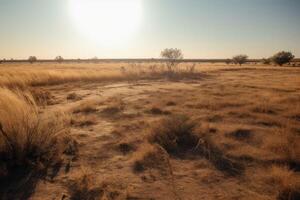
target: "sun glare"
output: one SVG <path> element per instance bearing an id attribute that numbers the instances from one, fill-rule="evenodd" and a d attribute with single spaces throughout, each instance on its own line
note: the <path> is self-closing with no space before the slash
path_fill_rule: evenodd
<path id="1" fill-rule="evenodd" d="M 129 40 L 133 35 L 137 29 L 139 25 L 141 20 L 142 10 L 142 0 L 69 0 L 69 4 L 70 14 L 74 24 L 78 29 L 82 33 L 87 37 L 103 45 L 107 46 L 119 44 L 123 43 Z"/>

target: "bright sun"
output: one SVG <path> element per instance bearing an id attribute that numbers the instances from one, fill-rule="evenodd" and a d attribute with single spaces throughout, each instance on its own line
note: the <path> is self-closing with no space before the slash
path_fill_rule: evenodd
<path id="1" fill-rule="evenodd" d="M 73 21 L 75 25 L 79 30 L 81 32 L 90 39 L 98 42 L 103 45 L 114 45 L 122 43 L 127 41 L 131 38 L 138 27 L 141 20 L 142 10 L 142 5 L 141 0 L 69 0 L 69 7 L 71 16 Z"/>

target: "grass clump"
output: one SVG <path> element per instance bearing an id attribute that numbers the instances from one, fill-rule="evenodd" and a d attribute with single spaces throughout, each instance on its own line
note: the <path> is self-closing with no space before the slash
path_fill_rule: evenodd
<path id="1" fill-rule="evenodd" d="M 289 169 L 289 167 L 285 166 L 272 166 L 268 173 L 267 178 L 268 183 L 275 186 L 276 191 L 278 200 L 294 200 L 299 199 L 300 195 L 300 177 L 296 173 Z"/>
<path id="2" fill-rule="evenodd" d="M 165 118 L 154 126 L 151 131 L 149 139 L 151 143 L 156 143 L 163 147 L 168 153 L 173 154 L 177 154 L 183 151 L 196 147 L 200 138 L 194 131 L 196 126 L 196 124 L 190 121 L 188 117 L 181 115 L 175 115 Z"/>
<path id="3" fill-rule="evenodd" d="M 10 89 L 0 88 L 0 161 L 0 176 L 1 188 L 4 195 L 5 189 L 10 187 L 10 183 L 14 183 L 19 181 L 26 176 L 26 180 L 30 180 L 29 176 L 31 176 L 47 174 L 48 170 L 58 166 L 62 163 L 64 148 L 64 138 L 68 137 L 68 117 L 62 113 L 47 113 L 41 114 L 35 103 L 34 98 L 28 93 L 18 91 L 12 92 Z"/>
<path id="4" fill-rule="evenodd" d="M 95 174 L 90 171 L 86 172 L 84 171 L 74 180 L 72 182 L 68 187 L 69 193 L 69 199 L 72 200 L 104 200 L 129 199 L 127 195 L 127 190 L 126 186 L 125 186 L 117 180 L 104 181 L 100 182 L 97 181 L 94 175 Z"/>
<path id="5" fill-rule="evenodd" d="M 74 109 L 73 113 L 87 113 L 85 114 L 97 112 L 97 107 L 96 102 L 92 101 L 84 101 L 86 102 L 82 102 L 79 106 Z"/>
<path id="6" fill-rule="evenodd" d="M 147 144 L 143 144 L 142 148 L 138 150 L 134 156 L 134 160 L 133 167 L 134 172 L 139 173 L 137 172 L 142 172 L 148 169 L 158 169 L 162 172 L 166 172 L 168 168 L 169 157 L 167 153 L 163 148 L 158 145 L 153 145 L 146 143 Z"/>
<path id="7" fill-rule="evenodd" d="M 211 162 L 216 168 L 230 175 L 236 175 L 240 174 L 243 170 L 243 166 L 233 161 L 226 156 L 215 144 L 211 139 L 209 133 L 201 133 L 196 131 L 196 123 L 192 121 L 186 116 L 179 115 L 175 115 L 164 119 L 158 123 L 152 128 L 149 139 L 149 142 L 158 144 L 166 150 L 170 154 L 174 156 L 180 157 L 184 157 L 192 155 L 197 155 L 205 158 Z"/>
<path id="8" fill-rule="evenodd" d="M 297 134 L 293 133 L 290 129 L 286 128 L 278 128 L 271 137 L 266 138 L 265 141 L 265 147 L 270 150 L 281 158 L 282 161 L 286 164 L 292 169 L 296 171 L 300 171 L 300 148 L 299 144 L 300 142 L 300 138 Z"/>

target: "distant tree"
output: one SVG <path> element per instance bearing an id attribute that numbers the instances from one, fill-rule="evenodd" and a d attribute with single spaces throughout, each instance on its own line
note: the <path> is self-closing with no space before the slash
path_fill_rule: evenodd
<path id="1" fill-rule="evenodd" d="M 246 55 L 237 55 L 232 58 L 233 63 L 241 65 L 247 62 L 248 56 Z"/>
<path id="2" fill-rule="evenodd" d="M 282 52 L 279 52 L 272 56 L 271 60 L 276 64 L 280 66 L 282 66 L 284 64 L 289 63 L 293 60 L 295 56 L 290 52 L 280 51 Z"/>
<path id="3" fill-rule="evenodd" d="M 271 59 L 269 58 L 263 58 L 262 61 L 263 64 L 268 65 L 271 63 Z"/>
<path id="4" fill-rule="evenodd" d="M 225 63 L 228 65 L 233 61 L 230 59 L 226 59 Z"/>
<path id="5" fill-rule="evenodd" d="M 167 65 L 169 71 L 173 71 L 175 67 L 179 64 L 180 60 L 184 59 L 183 58 L 183 54 L 181 50 L 176 48 L 172 48 L 168 49 L 169 48 L 165 49 L 161 52 L 161 57 L 164 59 L 166 59 Z"/>
<path id="6" fill-rule="evenodd" d="M 37 61 L 37 57 L 35 56 L 30 56 L 28 59 L 29 62 L 32 63 Z"/>
<path id="7" fill-rule="evenodd" d="M 60 63 L 64 61 L 64 58 L 62 56 L 58 56 L 54 59 L 59 63 Z"/>

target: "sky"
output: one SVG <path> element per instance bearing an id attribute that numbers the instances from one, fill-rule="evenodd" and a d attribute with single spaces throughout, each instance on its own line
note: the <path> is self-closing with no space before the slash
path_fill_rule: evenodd
<path id="1" fill-rule="evenodd" d="M 89 15 L 88 11 L 79 11 L 74 18 L 74 9 L 70 11 L 71 1 L 80 1 L 84 2 L 91 1 L 107 2 L 113 0 L 0 0 L 0 59 L 27 59 L 31 54 L 41 59 L 51 59 L 59 55 L 65 58 L 90 58 L 94 57 L 103 58 L 158 58 L 162 49 L 167 48 L 178 48 L 182 50 L 185 58 L 229 58 L 237 54 L 246 54 L 251 58 L 257 58 L 268 57 L 281 50 L 291 51 L 296 57 L 300 57 L 300 0 L 139 0 L 139 14 L 126 17 L 135 12 L 134 8 L 126 8 L 128 12 L 115 12 L 111 8 L 107 9 L 99 8 L 93 9 L 94 14 Z M 113 23 L 113 27 L 121 27 L 109 29 L 102 24 L 106 24 L 103 18 Z M 95 31 L 92 37 L 79 29 L 86 29 L 90 32 Z M 133 31 L 129 32 L 126 27 L 135 26 Z M 106 16 L 97 13 L 113 13 Z M 121 0 L 127 2 L 134 0 Z M 84 20 L 91 22 L 85 24 Z M 88 30 L 85 26 L 90 26 Z"/>

